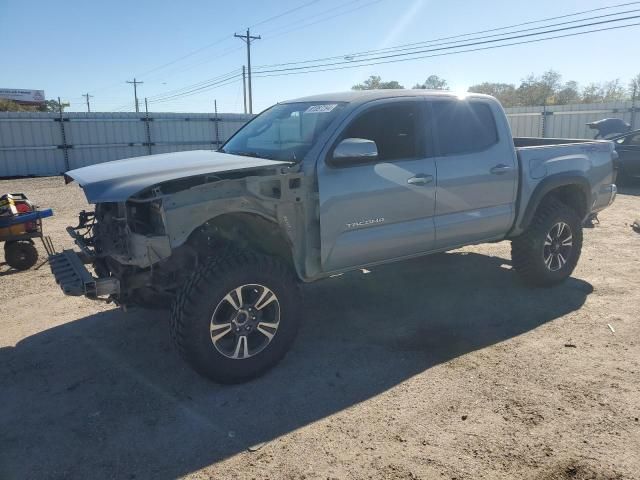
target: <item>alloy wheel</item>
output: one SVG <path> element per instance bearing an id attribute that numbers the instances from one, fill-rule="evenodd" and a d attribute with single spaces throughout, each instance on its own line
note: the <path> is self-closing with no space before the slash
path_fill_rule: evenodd
<path id="1" fill-rule="evenodd" d="M 543 255 L 544 262 L 547 269 L 553 272 L 560 270 L 567 263 L 573 247 L 573 237 L 571 229 L 567 223 L 563 222 L 558 222 L 552 226 L 546 236 L 544 244 Z"/>
<path id="2" fill-rule="evenodd" d="M 213 345 L 220 354 L 232 359 L 247 359 L 257 354 L 266 348 L 273 339 L 277 332 L 280 320 L 280 303 L 275 293 L 264 285 L 256 284 L 247 284 L 238 287 L 227 293 L 217 305 L 211 318 L 210 327 L 210 334 Z"/>

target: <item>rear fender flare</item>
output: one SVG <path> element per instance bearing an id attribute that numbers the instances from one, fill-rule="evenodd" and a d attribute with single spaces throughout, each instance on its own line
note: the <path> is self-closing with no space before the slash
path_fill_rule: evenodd
<path id="1" fill-rule="evenodd" d="M 518 225 L 518 230 L 523 231 L 530 225 L 538 208 L 546 196 L 551 192 L 559 188 L 567 186 L 578 186 L 583 194 L 586 203 L 585 210 L 588 215 L 592 202 L 591 185 L 583 173 L 579 171 L 569 171 L 552 175 L 543 179 L 535 188 L 529 200 L 523 215 Z"/>

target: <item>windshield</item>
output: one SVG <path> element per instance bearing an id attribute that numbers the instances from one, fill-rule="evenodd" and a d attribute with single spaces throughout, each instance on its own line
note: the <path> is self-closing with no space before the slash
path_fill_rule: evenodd
<path id="1" fill-rule="evenodd" d="M 220 151 L 225 153 L 270 159 L 300 161 L 306 155 L 320 135 L 328 126 L 345 104 L 336 102 L 303 102 L 297 103 L 278 104 L 262 113 L 233 136 L 223 147 Z"/>

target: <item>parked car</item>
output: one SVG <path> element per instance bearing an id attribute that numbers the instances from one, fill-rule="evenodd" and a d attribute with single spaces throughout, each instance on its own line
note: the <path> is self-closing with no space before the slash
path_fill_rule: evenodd
<path id="1" fill-rule="evenodd" d="M 637 180 L 640 176 L 640 130 L 635 130 L 631 132 L 611 138 L 619 157 L 618 166 L 618 178 L 623 181 Z"/>
<path id="2" fill-rule="evenodd" d="M 219 151 L 187 151 L 108 162 L 67 172 L 66 178 L 78 182 L 96 211 L 81 213 L 78 227 L 68 229 L 82 252 L 67 251 L 50 256 L 51 269 L 65 294 L 109 299 L 124 306 L 140 303 L 171 303 L 171 333 L 183 357 L 200 373 L 218 382 L 238 382 L 257 376 L 276 364 L 287 352 L 304 317 L 297 282 L 311 282 L 354 269 L 440 252 L 471 244 L 511 240 L 513 266 L 528 285 L 551 286 L 569 277 L 578 261 L 582 244 L 582 221 L 590 214 L 606 208 L 615 198 L 612 142 L 608 141 L 513 139 L 504 110 L 495 98 L 473 93 L 462 99 L 449 92 L 382 90 L 321 95 L 279 103 L 259 115 L 235 134 Z M 93 275 L 84 265 L 93 264 Z"/>
<path id="3" fill-rule="evenodd" d="M 586 124 L 589 128 L 597 131 L 593 139 L 610 139 L 615 136 L 628 132 L 631 128 L 630 124 L 619 118 L 609 118 L 591 122 Z"/>

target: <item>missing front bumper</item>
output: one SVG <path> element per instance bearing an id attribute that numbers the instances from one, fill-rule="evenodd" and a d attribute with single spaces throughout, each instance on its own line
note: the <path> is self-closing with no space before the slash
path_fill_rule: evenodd
<path id="1" fill-rule="evenodd" d="M 51 270 L 58 284 L 66 295 L 75 296 L 86 296 L 90 298 L 96 298 L 105 297 L 118 294 L 120 290 L 120 285 L 118 280 L 112 277 L 104 278 L 94 278 L 86 268 L 83 262 L 76 252 L 72 250 L 65 250 L 60 253 L 54 253 L 49 255 L 49 262 Z"/>

